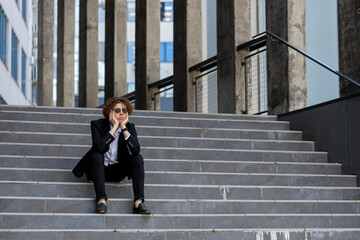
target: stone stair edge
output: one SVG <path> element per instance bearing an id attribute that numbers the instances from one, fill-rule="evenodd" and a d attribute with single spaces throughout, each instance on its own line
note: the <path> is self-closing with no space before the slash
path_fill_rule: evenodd
<path id="1" fill-rule="evenodd" d="M 279 142 L 300 143 L 314 143 L 314 141 L 298 140 L 294 140 L 272 139 L 260 139 L 252 138 L 254 139 L 240 138 L 242 139 L 236 138 L 224 138 L 216 137 L 218 138 L 202 137 L 187 137 L 169 136 L 165 136 L 161 135 L 157 136 L 151 135 L 142 135 L 138 136 L 139 139 L 143 138 L 150 139 L 148 138 L 163 139 L 173 139 L 178 140 L 176 139 L 187 140 L 203 140 L 208 141 L 212 140 L 217 141 L 247 141 L 256 142 L 254 141 L 261 142 Z M 89 136 L 89 140 L 91 136 L 90 132 L 87 134 L 77 133 L 55 132 L 36 132 L 14 131 L 1 131 L 0 129 L 0 134 L 7 134 L 22 135 L 20 134 L 27 135 L 41 135 L 74 136 Z"/>
<path id="2" fill-rule="evenodd" d="M 146 162 L 155 161 L 164 162 L 168 161 L 173 162 L 180 162 L 203 163 L 227 163 L 231 164 L 235 163 L 243 163 L 258 164 L 273 165 L 271 164 L 280 165 L 300 165 L 333 166 L 340 166 L 343 164 L 339 163 L 332 163 L 328 162 L 324 163 L 318 162 L 288 162 L 282 161 L 284 162 L 269 161 L 265 162 L 253 161 L 241 161 L 221 160 L 191 159 L 164 159 L 158 158 L 160 159 L 152 158 L 145 158 L 144 161 Z M 80 157 L 73 157 L 53 156 L 49 156 L 15 155 L 1 155 L 0 153 L 0 158 L 10 158 L 33 159 L 42 159 L 47 158 L 54 159 L 79 160 L 82 158 Z"/>
<path id="3" fill-rule="evenodd" d="M 307 177 L 305 176 L 322 177 L 327 177 L 350 178 L 356 178 L 356 175 L 352 174 L 342 175 L 344 174 L 326 174 L 318 173 L 320 174 L 308 173 L 310 174 L 302 173 L 254 173 L 226 172 L 199 172 L 191 171 L 193 172 L 170 171 L 155 171 L 153 170 L 149 171 L 145 170 L 145 173 L 152 174 L 165 174 L 169 175 L 173 174 L 192 175 L 220 175 L 243 176 L 290 176 L 288 177 L 295 176 L 302 176 Z M 70 172 L 73 170 L 71 169 L 42 168 L 27 168 L 7 167 L 0 167 L 0 172 L 1 170 L 14 171 L 31 171 L 36 172 L 34 171 L 43 172 Z"/>
<path id="4" fill-rule="evenodd" d="M 170 171 L 149 171 L 145 170 L 145 173 L 152 174 L 165 174 L 169 175 L 173 174 L 192 175 L 218 175 L 245 176 L 290 176 L 288 177 L 295 176 L 299 177 L 302 176 L 322 177 L 337 178 L 356 178 L 356 175 L 352 175 L 348 174 L 349 175 L 335 174 L 307 174 L 301 173 L 303 174 L 283 173 L 243 173 L 235 172 L 237 173 L 227 172 L 196 172 L 192 171 L 192 172 Z M 20 168 L 4 167 L 0 167 L 0 172 L 1 170 L 14 171 L 26 171 L 53 172 L 70 172 L 73 170 L 71 169 L 65 169 L 43 168 Z"/>
<path id="5" fill-rule="evenodd" d="M 241 185 L 219 184 L 214 185 L 198 184 L 157 184 L 145 183 L 145 187 L 167 187 L 190 188 L 195 188 L 218 189 L 227 189 L 225 188 L 234 189 L 301 189 L 299 190 L 308 189 L 313 189 L 334 190 L 360 190 L 360 187 L 346 186 L 290 186 L 268 185 Z M 42 185 L 62 185 L 83 186 L 93 186 L 93 183 L 89 182 L 59 182 L 37 181 L 32 181 L 0 180 L 0 184 L 28 184 L 35 185 L 33 184 Z M 125 187 L 130 187 L 133 185 L 129 183 L 112 183 L 108 182 L 110 183 L 105 183 L 106 186 Z"/>
<path id="6" fill-rule="evenodd" d="M 199 118 L 168 116 L 145 116 L 133 115 L 128 118 L 131 119 L 149 119 L 149 118 L 157 120 L 175 120 L 180 121 L 178 120 L 185 121 L 204 121 L 208 122 L 212 121 L 230 123 L 228 122 L 239 123 L 259 123 L 276 124 L 280 125 L 281 124 L 289 124 L 289 122 L 287 121 L 280 121 L 276 119 L 272 120 L 261 119 L 257 120 L 251 119 L 225 119 L 221 118 L 217 119 L 213 118 Z M 95 115 L 89 114 L 77 114 L 77 115 L 72 113 L 70 114 L 47 112 L 48 113 L 34 112 L 21 112 L 20 114 L 39 115 L 60 115 L 62 116 L 67 115 L 68 117 L 72 117 L 77 116 L 84 117 L 95 116 L 93 117 L 95 118 L 90 120 L 95 120 L 101 118 L 102 116 Z M 35 120 L 43 123 L 48 121 L 40 119 L 39 120 Z M 0 113 L 9 113 L 9 111 L 1 111 L 0 109 Z M 12 121 L 18 120 L 16 119 L 9 119 Z M 18 112 L 14 111 L 13 113 L 19 114 Z"/>
<path id="7" fill-rule="evenodd" d="M 360 232 L 360 228 L 252 228 L 254 229 L 248 228 L 227 228 L 223 229 L 219 228 L 211 228 L 207 229 L 149 229 L 144 230 L 138 229 L 79 229 L 0 229 L 0 232 L 35 232 L 33 231 L 40 232 L 74 232 L 115 232 L 113 233 L 126 232 L 134 233 L 137 232 L 163 232 L 207 232 L 211 233 L 220 232 L 265 232 L 269 233 L 273 232 L 282 233 L 290 231 L 295 232 L 310 232 L 327 231 L 336 232 L 349 231 Z"/>
<path id="8" fill-rule="evenodd" d="M 196 115 L 217 116 L 227 116 L 234 117 L 232 116 L 239 117 L 244 117 L 265 118 L 275 118 L 276 120 L 277 116 L 275 115 L 254 115 L 242 114 L 220 113 L 208 113 L 192 112 L 170 111 L 163 111 L 143 110 L 139 110 L 135 109 L 134 108 L 133 113 L 149 113 L 170 114 L 175 114 L 179 115 L 183 114 Z M 18 108 L 33 109 L 45 110 L 50 109 L 55 110 L 53 109 L 60 110 L 67 110 L 88 111 L 99 111 L 98 115 L 99 114 L 102 114 L 102 108 L 88 108 L 74 107 L 76 108 L 68 107 L 57 107 L 37 106 L 15 105 L 4 105 L 0 106 L 0 112 L 5 110 L 6 111 L 21 111 L 19 110 L 7 110 L 13 108 Z M 62 112 L 52 112 L 55 113 L 64 113 Z M 39 112 L 43 114 L 43 111 Z M 68 112 L 63 112 L 66 113 Z"/>
<path id="9" fill-rule="evenodd" d="M 285 153 L 318 154 L 328 154 L 328 152 L 318 151 L 309 151 L 287 150 L 266 150 L 260 149 L 262 150 L 242 149 L 234 149 L 212 148 L 199 148 L 177 147 L 141 147 L 142 150 L 157 150 L 155 149 L 164 150 L 174 150 L 195 151 L 207 151 L 238 152 L 254 152 L 275 153 Z M 72 144 L 68 144 L 38 143 L 14 143 L 0 142 L 0 145 L 22 146 L 39 146 L 68 147 L 77 148 L 75 147 L 82 148 L 91 148 L 91 145 L 82 145 L 78 144 L 76 145 Z"/>
<path id="10" fill-rule="evenodd" d="M 296 200 L 276 200 L 278 199 L 270 200 L 266 199 L 262 200 L 256 199 L 225 199 L 227 200 L 221 199 L 184 199 L 186 198 L 180 199 L 159 199 L 147 198 L 145 202 L 179 202 L 188 203 L 186 202 L 193 203 L 206 203 L 210 202 L 225 203 L 360 203 L 360 200 L 308 200 L 304 199 Z M 21 196 L 4 196 L 0 195 L 0 200 L 40 200 L 63 201 L 89 201 L 93 202 L 96 200 L 93 198 L 88 198 L 82 197 L 84 198 L 74 197 L 43 197 Z M 132 203 L 134 199 L 128 198 L 109 198 L 107 202 L 128 202 Z"/>

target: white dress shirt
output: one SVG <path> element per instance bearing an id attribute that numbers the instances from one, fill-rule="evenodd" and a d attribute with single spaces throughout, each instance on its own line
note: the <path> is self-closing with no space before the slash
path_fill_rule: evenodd
<path id="1" fill-rule="evenodd" d="M 117 131 L 115 132 L 114 137 L 115 138 L 113 142 L 110 143 L 109 149 L 104 155 L 104 165 L 107 166 L 113 164 L 118 163 L 117 155 L 118 153 L 118 145 L 119 137 L 121 132 L 121 128 L 119 127 Z M 124 139 L 127 140 L 130 136 L 130 135 Z M 112 129 L 112 125 L 110 123 L 110 129 Z"/>

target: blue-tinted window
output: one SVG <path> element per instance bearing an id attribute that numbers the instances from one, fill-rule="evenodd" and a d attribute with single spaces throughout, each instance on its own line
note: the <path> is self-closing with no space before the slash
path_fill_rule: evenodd
<path id="1" fill-rule="evenodd" d="M 135 2 L 128 2 L 127 5 L 127 21 L 130 22 L 135 22 Z"/>
<path id="2" fill-rule="evenodd" d="M 161 5 L 161 15 L 160 17 L 161 21 L 168 22 L 173 22 L 173 2 L 162 2 Z"/>
<path id="3" fill-rule="evenodd" d="M 7 19 L 5 14 L 1 6 L 0 7 L 0 56 L 4 63 L 6 63 L 6 44 L 7 26 Z"/>
<path id="4" fill-rule="evenodd" d="M 131 63 L 134 62 L 135 62 L 135 43 L 131 42 L 127 43 L 127 62 Z"/>
<path id="5" fill-rule="evenodd" d="M 167 42 L 163 43 L 160 43 L 160 62 L 173 62 L 173 43 L 171 42 Z"/>
<path id="6" fill-rule="evenodd" d="M 12 31 L 12 46 L 11 63 L 11 73 L 14 79 L 17 81 L 17 70 L 18 52 L 18 40 L 13 30 Z"/>
<path id="7" fill-rule="evenodd" d="M 105 8 L 99 7 L 98 14 L 98 21 L 101 22 L 105 22 Z"/>
<path id="8" fill-rule="evenodd" d="M 6 102 L 0 94 L 0 104 L 4 104 L 2 105 L 7 104 Z"/>
<path id="9" fill-rule="evenodd" d="M 131 93 L 131 92 L 135 91 L 135 83 L 127 83 L 127 93 Z"/>
<path id="10" fill-rule="evenodd" d="M 22 0 L 22 15 L 25 22 L 26 24 L 26 5 L 27 1 L 26 0 Z"/>
<path id="11" fill-rule="evenodd" d="M 166 56 L 166 43 L 160 43 L 160 62 L 165 62 Z"/>
<path id="12" fill-rule="evenodd" d="M 26 55 L 24 51 L 22 49 L 22 58 L 21 75 L 21 89 L 25 96 L 26 92 Z"/>
<path id="13" fill-rule="evenodd" d="M 166 42 L 166 62 L 173 62 L 173 44 L 172 42 L 168 42 L 167 44 Z"/>

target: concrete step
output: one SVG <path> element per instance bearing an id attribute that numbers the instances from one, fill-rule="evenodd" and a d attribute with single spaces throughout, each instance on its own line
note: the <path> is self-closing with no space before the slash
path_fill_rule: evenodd
<path id="1" fill-rule="evenodd" d="M 267 150 L 289 150 L 310 151 L 314 151 L 314 143 L 309 141 L 269 140 L 239 139 L 215 138 L 204 138 L 182 137 L 151 136 L 139 136 L 138 138 L 141 146 L 148 147 L 187 147 L 200 148 L 233 149 L 249 149 L 258 150 L 262 149 Z M 0 134 L 0 142 L 34 143 L 55 144 L 76 144 L 92 145 L 91 134 L 86 134 L 79 135 L 75 134 L 64 134 L 42 133 L 34 133 L 18 132 L 2 131 Z"/>
<path id="2" fill-rule="evenodd" d="M 227 173 L 205 172 L 182 172 L 146 171 L 145 183 L 154 184 L 162 184 L 160 183 L 175 184 L 202 185 L 227 185 L 266 186 L 325 186 L 348 187 L 356 187 L 356 175 L 335 175 L 291 174 L 275 174 L 253 173 Z M 82 182 L 87 181 L 85 177 L 80 179 L 74 176 L 70 170 L 51 169 L 17 168 L 0 168 L 0 180 L 21 181 L 39 181 L 62 182 Z M 132 182 L 124 179 L 124 183 L 130 183 Z"/>
<path id="3" fill-rule="evenodd" d="M 138 125 L 163 126 L 180 126 L 184 127 L 225 128 L 250 129 L 262 129 L 285 130 L 289 130 L 289 122 L 274 121 L 248 120 L 218 119 L 174 117 L 142 116 L 129 116 L 130 121 Z M 92 120 L 98 119 L 99 115 L 87 114 L 80 114 L 48 113 L 28 112 L 6 111 L 1 111 L 1 120 L 22 121 L 54 122 L 81 123 L 88 123 Z"/>
<path id="4" fill-rule="evenodd" d="M 223 200 L 201 199 L 192 200 L 184 199 L 146 199 L 146 206 L 150 208 L 152 213 L 161 214 L 288 214 L 356 214 L 360 214 L 360 201 L 341 201 L 295 200 L 291 201 L 287 200 Z M 29 213 L 94 213 L 96 201 L 90 198 L 67 198 L 45 197 L 0 197 L 0 203 L 2 207 L 2 212 Z M 128 214 L 132 213 L 133 199 L 109 199 L 107 203 L 109 213 Z"/>
<path id="5" fill-rule="evenodd" d="M 131 116 L 150 116 L 169 117 L 192 118 L 197 118 L 220 119 L 232 119 L 257 120 L 277 120 L 277 116 L 262 115 L 262 116 L 255 115 L 233 114 L 204 113 L 178 112 L 152 111 L 134 110 Z M 78 108 L 48 107 L 44 107 L 36 106 L 38 107 L 28 106 L 20 106 L 0 105 L 0 112 L 28 112 L 51 113 L 74 114 L 90 114 L 98 116 L 99 118 L 103 116 L 102 113 L 102 109 L 96 108 Z"/>
<path id="6" fill-rule="evenodd" d="M 269 161 L 306 162 L 327 162 L 327 153 L 323 152 L 295 151 L 281 151 L 263 150 L 221 149 L 199 148 L 181 148 L 159 147 L 142 147 L 141 150 L 142 154 L 145 158 L 158 159 L 183 159 L 206 160 L 216 160 L 220 159 L 224 160 L 253 161 Z M 2 155 L 39 156 L 51 156 L 74 157 L 81 157 L 90 149 L 91 145 L 76 145 L 54 144 L 42 144 L 20 143 L 6 143 L 0 142 L 0 151 Z"/>
<path id="7" fill-rule="evenodd" d="M 137 125 L 136 128 L 139 136 L 165 136 L 188 137 L 220 138 L 241 139 L 253 139 L 276 140 L 302 140 L 302 133 L 298 131 L 274 130 L 253 130 L 249 129 L 247 130 L 216 128 L 200 128 L 196 127 L 192 128 L 184 127 L 169 127 L 147 126 Z M 28 134 L 47 134 L 51 133 L 55 136 L 61 134 L 67 134 L 75 137 L 78 135 L 86 136 L 90 135 L 90 124 L 57 123 L 49 123 L 45 125 L 39 122 L 13 121 L 7 121 L 0 120 L 0 132 L 11 132 L 15 130 L 18 132 L 25 132 Z"/>
<path id="8" fill-rule="evenodd" d="M 47 229 L 42 230 L 38 229 L 0 229 L 0 238 L 4 240 L 42 239 L 50 239 L 54 240 L 73 239 L 89 240 L 108 239 L 146 239 L 169 240 L 176 240 L 180 239 L 184 240 L 197 239 L 207 240 L 222 239 L 260 240 L 305 240 L 355 240 L 360 239 L 360 229 L 356 228 L 336 228 L 326 229 L 294 228 L 288 229 L 284 228 L 278 229 L 251 229 L 237 228 L 235 229 L 203 229 L 199 230 L 195 229 L 153 229 L 150 230 L 102 229 L 75 230 Z"/>
<path id="9" fill-rule="evenodd" d="M 257 150 L 248 150 L 218 149 L 194 148 L 173 148 L 145 147 L 141 150 L 143 155 L 147 158 L 156 159 L 167 159 L 212 160 L 223 159 L 221 160 L 240 161 L 261 161 L 292 162 L 314 162 L 323 163 L 327 162 L 327 152 L 318 152 L 296 151 L 279 151 Z"/>
<path id="10" fill-rule="evenodd" d="M 51 213 L 11 213 L 1 212 L 0 216 L 2 220 L 1 228 L 4 229 L 115 229 L 117 228 L 126 229 L 208 229 L 213 228 L 230 229 L 242 227 L 251 229 L 272 228 L 360 228 L 360 214 L 245 214 L 162 214 L 153 214 L 149 216 L 145 216 L 130 214 L 108 214 L 104 215 L 94 214 Z"/>
<path id="11" fill-rule="evenodd" d="M 335 187 L 273 186 L 249 186 L 227 185 L 205 185 L 171 184 L 145 184 L 145 199 L 211 199 L 234 200 L 356 200 L 360 199 L 360 188 L 354 187 Z M 0 181 L 0 192 L 3 196 L 44 197 L 89 198 L 95 198 L 94 188 L 92 183 L 84 182 L 49 182 L 27 181 Z M 131 198 L 133 195 L 132 185 L 123 183 L 106 183 L 106 191 L 109 198 Z"/>
<path id="12" fill-rule="evenodd" d="M 232 161 L 210 160 L 191 160 L 157 159 L 145 159 L 145 169 L 149 171 L 165 171 L 210 172 L 248 173 L 279 173 L 312 174 L 341 174 L 341 164 L 331 163 L 316 163 L 280 162 L 268 162 L 246 161 Z M 80 158 L 76 157 L 69 158 L 43 156 L 39 157 L 4 155 L 0 155 L 0 167 L 21 168 L 37 168 L 60 169 L 72 169 L 76 165 Z"/>

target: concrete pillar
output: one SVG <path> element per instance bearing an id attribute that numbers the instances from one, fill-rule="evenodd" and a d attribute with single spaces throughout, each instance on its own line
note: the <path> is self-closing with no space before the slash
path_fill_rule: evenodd
<path id="1" fill-rule="evenodd" d="M 360 38 L 360 0 L 338 0 L 338 19 L 339 53 L 339 71 L 354 80 L 360 82 L 360 50 L 359 46 Z M 340 96 L 345 96 L 352 93 L 359 92 L 359 88 L 355 86 L 349 84 L 342 79 L 340 82 Z"/>
<path id="2" fill-rule="evenodd" d="M 160 0 L 136 0 L 136 30 L 135 37 L 136 35 L 135 46 L 136 46 L 135 57 L 135 108 L 143 110 L 154 110 L 153 101 L 154 93 L 159 90 L 155 88 L 148 89 L 147 84 L 160 80 Z"/>
<path id="3" fill-rule="evenodd" d="M 174 77 L 174 111 L 180 111 L 195 112 L 195 84 L 194 86 L 195 77 L 199 72 L 188 72 L 188 68 L 202 61 L 202 18 L 201 0 L 174 0 Z"/>
<path id="4" fill-rule="evenodd" d="M 38 67 L 38 72 L 37 95 L 37 104 L 40 106 L 53 106 L 53 40 L 54 18 L 54 4 L 53 0 L 44 0 L 38 2 Z"/>
<path id="5" fill-rule="evenodd" d="M 236 51 L 236 47 L 241 44 L 251 40 L 251 16 L 250 1 L 246 0 L 231 0 L 227 1 L 217 1 L 217 51 L 218 69 L 217 73 L 218 89 L 218 113 L 242 113 L 245 109 L 245 68 L 241 64 L 250 51 L 246 50 Z"/>
<path id="6" fill-rule="evenodd" d="M 278 114 L 306 107 L 307 103 L 306 65 L 306 58 L 276 40 L 269 37 L 267 41 L 267 63 L 268 109 L 268 114 Z M 306 0 L 266 0 L 266 29 L 271 32 L 279 36 L 301 50 L 306 51 Z"/>
<path id="7" fill-rule="evenodd" d="M 98 107 L 98 0 L 80 0 L 80 17 L 79 50 L 79 107 Z"/>
<path id="8" fill-rule="evenodd" d="M 126 32 L 127 18 L 127 0 L 106 0 L 106 13 L 105 56 L 105 101 L 114 96 L 124 96 L 127 92 L 127 36 Z"/>
<path id="9" fill-rule="evenodd" d="M 58 0 L 58 24 L 57 47 L 57 106 L 73 107 L 75 106 L 74 85 L 74 36 L 75 14 L 75 4 L 73 0 Z"/>

